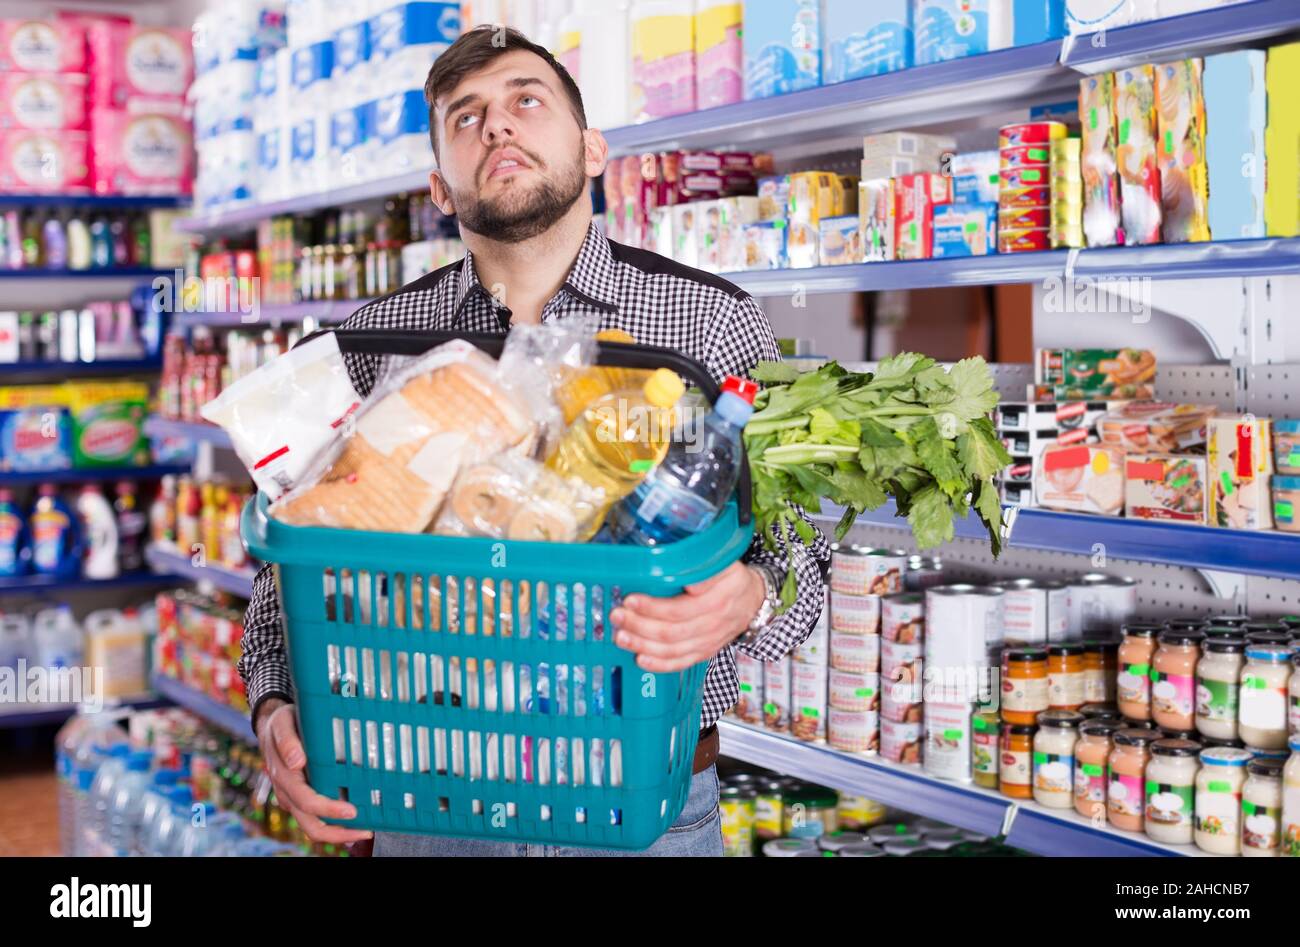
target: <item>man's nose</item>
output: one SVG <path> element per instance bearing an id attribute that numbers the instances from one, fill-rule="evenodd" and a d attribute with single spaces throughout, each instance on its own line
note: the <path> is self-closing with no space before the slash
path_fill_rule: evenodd
<path id="1" fill-rule="evenodd" d="M 486 112 L 483 125 L 483 142 L 490 145 L 498 142 L 504 138 L 513 138 L 515 134 L 514 121 L 508 109 L 495 105 L 490 105 Z"/>

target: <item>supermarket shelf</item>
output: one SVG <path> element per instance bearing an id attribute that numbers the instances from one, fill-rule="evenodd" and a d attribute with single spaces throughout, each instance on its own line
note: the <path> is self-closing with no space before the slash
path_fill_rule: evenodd
<path id="1" fill-rule="evenodd" d="M 1119 559 L 1294 580 L 1300 580 L 1300 535 L 1273 531 L 1245 531 L 1055 511 L 1021 507 L 1012 509 L 1009 548 L 1092 555 L 1097 544 L 1103 544 L 1108 556 Z M 856 522 L 908 531 L 907 519 L 897 517 L 892 501 L 879 509 L 862 514 Z M 987 539 L 987 531 L 973 514 L 955 524 L 955 537 L 963 539 Z M 837 521 L 842 509 L 828 504 L 818 518 L 830 524 Z"/>
<path id="2" fill-rule="evenodd" d="M 123 480 L 154 480 L 169 475 L 177 475 L 190 472 L 190 466 L 169 464 L 161 465 L 88 469 L 73 469 L 31 472 L 0 471 L 0 485 L 9 486 L 23 484 L 55 483 L 60 484 Z"/>
<path id="3" fill-rule="evenodd" d="M 1051 810 L 1031 802 L 1014 801 L 995 791 L 931 778 L 914 766 L 891 763 L 880 758 L 843 753 L 821 745 L 805 743 L 725 719 L 719 723 L 722 755 L 831 787 L 865 795 L 884 804 L 990 836 L 1007 835 L 1007 844 L 1042 855 L 1108 856 L 1202 855 L 1194 846 L 1164 846 L 1138 835 L 1095 827 L 1072 811 Z"/>
<path id="4" fill-rule="evenodd" d="M 161 358 L 146 358 L 145 359 L 99 360 L 88 362 L 30 362 L 0 363 L 0 373 L 7 377 L 22 376 L 98 377 L 137 374 L 155 374 L 161 370 Z"/>
<path id="5" fill-rule="evenodd" d="M 257 741 L 247 714 L 223 704 L 200 692 L 170 677 L 156 673 L 151 678 L 152 687 L 160 694 L 248 744 L 256 745 Z"/>
<path id="6" fill-rule="evenodd" d="M 255 326 L 300 322 L 310 317 L 319 323 L 341 322 L 373 299 L 366 298 L 357 300 L 331 300 L 279 305 L 261 305 L 255 313 L 179 313 L 172 319 L 176 328 L 189 328 L 200 326 L 219 328 L 251 328 Z"/>
<path id="7" fill-rule="evenodd" d="M 0 596 L 35 594 L 47 592 L 99 591 L 164 585 L 176 580 L 174 576 L 164 573 L 145 571 L 121 575 L 113 579 L 101 580 L 76 578 L 72 579 L 60 579 L 48 576 L 29 575 L 25 576 L 0 578 Z"/>
<path id="8" fill-rule="evenodd" d="M 102 196 L 80 195 L 10 194 L 0 193 L 0 207 L 59 207 L 93 209 L 160 209 L 184 207 L 190 205 L 190 198 L 175 196 Z"/>
<path id="9" fill-rule="evenodd" d="M 216 565 L 195 566 L 188 555 L 156 545 L 150 545 L 146 550 L 146 559 L 152 569 L 160 573 L 167 573 L 186 580 L 210 583 L 217 588 L 245 598 L 251 598 L 255 570 L 232 570 Z"/>
<path id="10" fill-rule="evenodd" d="M 119 267 L 117 268 L 75 270 L 60 268 L 0 269 L 0 280 L 62 280 L 69 279 L 85 281 L 134 278 L 142 280 L 171 275 L 172 271 L 145 267 Z"/>
<path id="11" fill-rule="evenodd" d="M 146 419 L 143 429 L 146 435 L 152 437 L 173 437 L 184 438 L 197 442 L 207 442 L 224 449 L 232 449 L 232 443 L 228 434 L 220 427 L 204 422 L 188 422 L 163 418 L 155 415 Z"/>
<path id="12" fill-rule="evenodd" d="M 44 704 L 38 705 L 16 704 L 5 705 L 5 709 L 0 711 L 0 730 L 48 725 L 61 723 L 76 713 L 78 704 Z M 118 701 L 111 705 L 105 700 L 104 710 L 108 711 L 115 707 L 127 707 L 139 710 L 152 709 L 168 706 L 171 702 L 167 699 L 151 694 Z"/>

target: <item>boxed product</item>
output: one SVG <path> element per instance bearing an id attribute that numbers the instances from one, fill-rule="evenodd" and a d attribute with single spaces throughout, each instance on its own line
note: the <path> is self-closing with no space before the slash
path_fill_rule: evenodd
<path id="1" fill-rule="evenodd" d="M 44 73 L 84 73 L 86 69 L 86 42 L 85 29 L 74 18 L 61 16 L 56 19 L 0 19 L 0 73 L 13 72 Z"/>
<path id="2" fill-rule="evenodd" d="M 702 204 L 698 203 L 676 205 L 670 208 L 672 219 L 672 229 L 674 244 L 671 258 L 689 267 L 698 267 L 700 263 L 699 240 L 700 231 L 697 222 Z"/>
<path id="3" fill-rule="evenodd" d="M 1300 516 L 1297 512 L 1300 508 L 1300 476 L 1288 475 L 1277 475 L 1272 478 L 1273 510 L 1275 529 L 1286 532 L 1300 532 Z"/>
<path id="4" fill-rule="evenodd" d="M 1270 491 L 1270 476 L 1272 469 L 1271 425 L 1269 420 L 1247 416 L 1213 417 L 1208 423 L 1207 451 L 1210 525 L 1237 529 L 1266 530 L 1273 527 Z"/>
<path id="5" fill-rule="evenodd" d="M 1070 34 L 1092 33 L 1156 18 L 1159 14 L 1157 10 L 1157 0 L 1065 0 L 1066 26 Z"/>
<path id="6" fill-rule="evenodd" d="M 1300 476 L 1300 419 L 1274 419 L 1272 425 L 1274 448 L 1275 469 L 1276 473 L 1289 476 Z"/>
<path id="7" fill-rule="evenodd" d="M 914 23 L 916 34 L 916 64 L 922 65 L 960 58 L 987 52 L 990 48 L 990 0 L 915 0 Z"/>
<path id="8" fill-rule="evenodd" d="M 1091 401 L 1047 402 L 1022 402 L 1000 401 L 995 413 L 995 425 L 1001 431 L 1062 431 L 1082 430 L 1093 433 L 1099 420 L 1107 413 L 1123 407 L 1128 402 L 1095 400 Z"/>
<path id="9" fill-rule="evenodd" d="M 81 468 L 130 466 L 148 464 L 150 459 L 150 444 L 142 429 L 148 411 L 149 389 L 143 382 L 100 382 L 65 385 L 66 401 L 72 419 L 74 467 Z"/>
<path id="10" fill-rule="evenodd" d="M 1275 107 L 1277 103 L 1293 103 L 1295 90 L 1300 87 L 1300 42 L 1270 47 L 1266 71 L 1266 88 L 1269 105 L 1265 145 L 1267 164 L 1266 223 L 1268 236 L 1285 237 L 1300 237 L 1300 150 L 1295 145 L 1300 136 L 1300 110 L 1291 105 L 1281 108 Z"/>
<path id="11" fill-rule="evenodd" d="M 1125 456 L 1122 450 L 1106 445 L 1053 445 L 1045 448 L 1034 466 L 1034 491 L 1036 504 L 1043 508 L 1117 516 L 1123 511 L 1125 498 L 1124 462 Z"/>
<path id="12" fill-rule="evenodd" d="M 1157 116 L 1160 145 L 1159 157 L 1163 214 L 1162 235 L 1165 243 L 1201 242 L 1210 240 L 1208 216 L 1208 169 L 1206 161 L 1206 111 L 1202 85 L 1203 60 L 1198 58 L 1181 60 L 1156 67 Z"/>
<path id="13" fill-rule="evenodd" d="M 698 5 L 695 20 L 696 107 L 701 110 L 742 101 L 744 90 L 743 5 L 735 0 L 703 0 Z"/>
<path id="14" fill-rule="evenodd" d="M 998 228 L 998 204 L 992 203 L 953 204 L 935 208 L 933 220 L 933 257 L 938 258 L 988 255 L 995 252 Z"/>
<path id="15" fill-rule="evenodd" d="M 1215 116 L 1206 131 L 1206 157 L 1209 195 L 1208 212 L 1210 232 L 1214 240 L 1263 238 L 1266 234 L 1264 213 L 1265 201 L 1265 141 L 1267 117 L 1267 99 L 1265 87 L 1266 54 L 1261 50 L 1243 50 L 1206 57 L 1203 78 L 1206 114 Z"/>
<path id="16" fill-rule="evenodd" d="M 93 187 L 96 194 L 161 195 L 187 195 L 191 193 L 193 182 L 193 141 L 189 123 L 171 114 L 129 112 L 122 109 L 97 108 L 92 111 L 91 162 L 93 169 Z"/>
<path id="17" fill-rule="evenodd" d="M 861 179 L 894 178 L 921 172 L 938 170 L 938 161 L 923 161 L 917 157 L 894 155 L 889 155 L 863 159 L 859 167 Z"/>
<path id="18" fill-rule="evenodd" d="M 1121 188 L 1122 221 L 1126 246 L 1160 243 L 1162 217 L 1161 194 L 1161 173 L 1157 163 L 1155 82 L 1155 66 L 1143 65 L 1118 70 L 1115 74 L 1115 99 L 1117 130 L 1116 160 Z"/>
<path id="19" fill-rule="evenodd" d="M 747 100 L 761 99 L 818 86 L 821 82 L 822 54 L 821 0 L 745 0 L 743 38 L 745 57 L 745 96 Z"/>
<path id="20" fill-rule="evenodd" d="M 1213 406 L 1142 401 L 1135 401 L 1114 412 L 1109 413 L 1100 419 L 1097 426 L 1101 441 L 1127 451 L 1170 453 L 1179 453 L 1204 444 L 1206 440 L 1206 425 L 1209 418 L 1216 410 Z"/>
<path id="21" fill-rule="evenodd" d="M 953 180 L 953 199 L 955 203 L 998 203 L 1000 179 L 1000 157 L 997 151 L 959 153 L 955 156 L 950 169 Z"/>
<path id="22" fill-rule="evenodd" d="M 39 130 L 85 130 L 87 126 L 87 81 L 85 76 L 74 74 L 52 74 L 6 73 L 0 72 L 0 132 L 13 128 Z"/>
<path id="23" fill-rule="evenodd" d="M 695 204 L 696 244 L 698 256 L 698 267 L 706 272 L 717 273 L 721 271 L 720 241 L 721 237 L 721 210 L 718 201 L 705 201 Z"/>
<path id="24" fill-rule="evenodd" d="M 1017 506 L 1033 506 L 1033 490 L 1032 483 L 1015 483 L 1007 482 L 999 484 L 999 498 L 1004 505 Z"/>
<path id="25" fill-rule="evenodd" d="M 1083 230 L 1089 247 L 1116 246 L 1120 241 L 1121 201 L 1117 171 L 1114 84 L 1114 73 L 1102 73 L 1084 78 L 1080 83 L 1079 115 L 1082 129 L 1081 164 L 1084 188 Z"/>
<path id="26" fill-rule="evenodd" d="M 809 268 L 819 265 L 819 223 L 824 218 L 844 216 L 856 207 L 856 183 L 848 184 L 852 180 L 833 173 L 813 171 L 790 175 L 789 206 L 788 210 L 789 222 L 787 241 L 787 252 L 790 268 Z"/>
<path id="27" fill-rule="evenodd" d="M 1041 349 L 1037 353 L 1036 380 L 1039 384 L 1086 392 L 1088 396 L 1113 396 L 1132 399 L 1144 397 L 1136 392 L 1149 387 L 1154 381 L 1156 370 L 1156 358 L 1152 351 L 1134 349 L 1112 350 L 1089 349 L 1085 350 Z"/>
<path id="28" fill-rule="evenodd" d="M 1066 31 L 1064 4 L 1063 0 L 1011 0 L 1011 2 L 993 3 L 990 9 L 990 48 L 995 49 L 1036 44 L 1063 37 Z"/>
<path id="29" fill-rule="evenodd" d="M 859 219 L 856 215 L 824 218 L 819 222 L 819 265 L 826 266 L 860 263 L 864 261 L 864 253 L 859 230 Z"/>
<path id="30" fill-rule="evenodd" d="M 951 203 L 951 179 L 942 175 L 925 173 L 901 177 L 894 182 L 895 204 L 895 244 L 898 260 L 927 259 L 933 257 L 933 224 L 935 207 Z"/>
<path id="31" fill-rule="evenodd" d="M 73 466 L 71 421 L 66 405 L 66 394 L 61 386 L 48 385 L 0 388 L 0 471 L 19 471 L 28 472 L 67 469 Z"/>
<path id="32" fill-rule="evenodd" d="M 956 145 L 955 139 L 947 135 L 938 135 L 904 131 L 866 135 L 863 140 L 863 157 L 867 159 L 893 156 L 910 157 L 925 161 L 937 162 L 944 153 L 955 151 Z"/>
<path id="33" fill-rule="evenodd" d="M 89 138 L 85 131 L 12 129 L 0 132 L 0 192 L 15 193 L 88 193 L 92 183 L 89 155 Z"/>
<path id="34" fill-rule="evenodd" d="M 744 236 L 745 270 L 765 270 L 784 269 L 788 267 L 787 244 L 787 236 L 788 228 L 784 220 L 776 220 L 745 225 L 743 229 Z"/>
<path id="35" fill-rule="evenodd" d="M 859 221 L 860 241 L 866 262 L 889 261 L 895 260 L 895 204 L 892 178 L 874 179 L 863 179 L 859 186 Z"/>
<path id="36" fill-rule="evenodd" d="M 460 32 L 460 4 L 453 2 L 433 2 L 429 0 L 393 4 L 386 1 L 370 5 L 383 11 L 372 15 L 368 21 L 371 47 L 370 68 L 377 84 L 392 90 L 419 89 L 423 87 L 431 63 L 454 42 Z M 333 4 L 323 3 L 320 15 L 324 17 Z M 290 24 L 299 17 L 289 16 Z M 290 42 L 291 47 L 299 44 Z"/>
<path id="37" fill-rule="evenodd" d="M 914 41 L 911 0 L 876 0 L 868 5 L 856 0 L 823 0 L 823 39 L 824 43 L 823 82 L 828 84 L 910 68 L 913 64 Z"/>
<path id="38" fill-rule="evenodd" d="M 147 26 L 98 18 L 87 26 L 87 44 L 91 102 L 94 108 L 124 108 L 136 100 L 182 100 L 194 78 L 193 38 L 190 30 Z"/>
<path id="39" fill-rule="evenodd" d="M 759 215 L 759 221 L 784 220 L 788 217 L 791 182 L 791 175 L 781 175 L 761 178 L 758 182 L 757 188 Z"/>
<path id="40" fill-rule="evenodd" d="M 1010 431 L 1000 432 L 1000 441 L 1014 459 L 1022 461 L 1027 460 L 1031 462 L 1037 459 L 1047 447 L 1055 445 L 1068 445 L 1094 442 L 1090 430 L 1079 428 L 1070 430 Z"/>
<path id="41" fill-rule="evenodd" d="M 650 244 L 648 248 L 654 252 L 671 259 L 676 251 L 676 242 L 674 238 L 673 217 L 674 208 L 662 207 L 651 210 L 649 214 Z"/>
<path id="42" fill-rule="evenodd" d="M 1131 518 L 1184 522 L 1205 526 L 1207 519 L 1207 502 L 1206 498 L 1207 462 L 1205 457 L 1157 453 L 1153 454 L 1130 454 L 1125 461 L 1125 515 Z"/>
<path id="43" fill-rule="evenodd" d="M 721 272 L 735 272 L 747 269 L 744 228 L 750 224 L 757 223 L 759 219 L 759 198 L 752 196 L 724 197 L 717 202 L 719 211 L 719 266 Z"/>

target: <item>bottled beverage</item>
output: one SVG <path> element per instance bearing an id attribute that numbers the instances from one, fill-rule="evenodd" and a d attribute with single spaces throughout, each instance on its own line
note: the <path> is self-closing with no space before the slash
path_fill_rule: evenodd
<path id="1" fill-rule="evenodd" d="M 173 474 L 163 477 L 157 494 L 150 508 L 149 519 L 152 542 L 175 545 L 176 541 L 176 480 Z"/>
<path id="2" fill-rule="evenodd" d="M 120 268 L 129 266 L 131 261 L 130 254 L 130 246 L 125 218 L 117 217 L 112 220 L 109 225 L 112 247 L 112 266 Z"/>
<path id="3" fill-rule="evenodd" d="M 47 669 L 74 668 L 83 665 L 84 641 L 81 629 L 68 605 L 64 604 L 56 607 L 44 609 L 36 614 L 32 627 L 32 650 L 35 663 Z"/>
<path id="4" fill-rule="evenodd" d="M 132 261 L 136 266 L 147 267 L 152 266 L 152 236 L 148 217 L 144 215 L 137 215 L 131 222 L 131 248 Z"/>
<path id="5" fill-rule="evenodd" d="M 101 269 L 112 268 L 114 256 L 112 235 L 109 222 L 101 217 L 94 220 L 90 227 L 90 268 Z"/>
<path id="6" fill-rule="evenodd" d="M 744 425 L 753 412 L 752 400 L 757 392 L 757 384 L 734 377 L 728 378 L 714 408 L 704 421 L 701 444 L 674 442 L 663 460 L 609 516 L 609 529 L 614 543 L 653 545 L 678 541 L 707 528 L 725 505 L 735 486 L 744 456 L 741 440 Z"/>
<path id="7" fill-rule="evenodd" d="M 221 546 L 219 527 L 220 521 L 217 496 L 219 488 L 217 484 L 205 481 L 200 488 L 201 509 L 200 514 L 200 541 L 203 545 L 206 558 L 214 563 L 219 561 Z"/>
<path id="8" fill-rule="evenodd" d="M 22 267 L 30 269 L 45 266 L 45 259 L 42 230 L 42 220 L 35 214 L 29 214 L 23 222 L 22 227 Z"/>
<path id="9" fill-rule="evenodd" d="M 182 772 L 176 769 L 160 769 L 153 773 L 149 785 L 145 791 L 141 807 L 139 820 L 132 844 L 132 855 L 139 856 L 147 855 L 147 841 L 156 828 L 157 824 L 163 813 L 171 808 L 170 790 L 178 785 Z"/>
<path id="10" fill-rule="evenodd" d="M 190 821 L 178 835 L 174 851 L 175 855 L 188 858 L 214 855 L 226 841 L 232 831 L 240 828 L 239 817 L 232 812 L 220 812 L 209 803 L 198 803 L 192 808 Z"/>
<path id="11" fill-rule="evenodd" d="M 83 854 L 95 856 L 107 854 L 107 837 L 109 822 L 109 812 L 117 784 L 126 770 L 126 761 L 131 751 L 128 745 L 118 744 L 106 748 L 91 785 L 88 802 L 88 818 L 82 826 L 84 847 Z"/>
<path id="12" fill-rule="evenodd" d="M 178 482 L 176 530 L 176 542 L 181 551 L 187 554 L 193 551 L 194 545 L 200 542 L 200 530 L 201 500 L 199 491 L 190 476 L 182 476 Z"/>
<path id="13" fill-rule="evenodd" d="M 143 847 L 146 855 L 154 857 L 165 857 L 175 855 L 181 834 L 190 821 L 193 801 L 189 786 L 179 785 L 166 790 L 168 803 L 153 822 L 152 826 L 146 835 Z"/>
<path id="14" fill-rule="evenodd" d="M 652 373 L 646 370 L 626 369 L 594 365 L 585 368 L 568 372 L 561 382 L 556 393 L 556 398 L 564 417 L 565 425 L 571 424 L 585 408 L 601 396 L 622 388 L 641 388 Z M 619 329 L 608 329 L 598 332 L 596 338 L 601 341 L 631 344 L 635 341 L 631 335 Z"/>
<path id="15" fill-rule="evenodd" d="M 135 834 L 138 829 L 146 791 L 150 781 L 149 771 L 152 760 L 151 751 L 141 751 L 127 755 L 124 772 L 115 784 L 112 797 L 109 801 L 106 844 L 114 857 L 124 857 L 130 854 L 135 844 Z"/>
<path id="16" fill-rule="evenodd" d="M 121 481 L 116 486 L 116 498 L 114 504 L 118 536 L 118 565 L 121 572 L 130 573 L 144 569 L 143 543 L 147 524 L 145 515 L 139 508 L 134 484 L 128 481 Z"/>
<path id="17" fill-rule="evenodd" d="M 5 257 L 0 261 L 0 265 L 10 269 L 22 269 L 24 263 L 22 237 L 22 230 L 19 213 L 15 210 L 10 210 L 4 214 L 3 222 L 5 237 L 4 241 L 5 249 Z"/>
<path id="18" fill-rule="evenodd" d="M 61 833 L 61 843 L 66 854 L 72 857 L 83 857 L 89 855 L 88 836 L 93 810 L 91 791 L 97 771 L 93 765 L 75 767 L 72 773 L 68 806 L 72 814 L 66 833 Z"/>
<path id="19" fill-rule="evenodd" d="M 82 573 L 86 578 L 99 580 L 115 578 L 118 574 L 118 540 L 117 525 L 112 506 L 108 502 L 98 484 L 84 484 L 77 501 L 77 507 L 85 539 L 86 549 Z"/>
<path id="20" fill-rule="evenodd" d="M 98 764 L 108 747 L 128 744 L 127 735 L 112 714 L 88 713 L 80 708 L 55 735 L 55 756 L 59 803 L 61 852 L 67 857 L 78 853 L 80 820 Z"/>
<path id="21" fill-rule="evenodd" d="M 672 408 L 684 392 L 684 386 L 678 375 L 667 369 L 659 369 L 653 373 L 642 389 L 626 388 L 604 395 L 588 406 L 569 428 L 547 465 L 562 476 L 573 477 L 604 491 L 602 513 L 594 518 L 583 540 L 587 539 L 599 529 L 604 511 L 628 494 L 663 457 L 671 437 L 673 414 Z"/>
<path id="22" fill-rule="evenodd" d="M 42 229 L 45 257 L 45 265 L 51 268 L 62 269 L 68 267 L 68 248 L 64 223 L 61 217 L 52 215 L 45 222 Z"/>
<path id="23" fill-rule="evenodd" d="M 221 525 L 221 562 L 232 569 L 242 569 L 247 565 L 248 559 L 240 535 L 241 498 L 238 493 L 232 491 L 228 497 Z"/>
<path id="24" fill-rule="evenodd" d="M 77 575 L 80 565 L 76 555 L 77 525 L 71 511 L 58 495 L 56 487 L 52 484 L 42 484 L 38 489 L 38 497 L 28 523 L 32 554 L 31 558 L 33 571 L 39 574 L 60 576 L 65 578 Z"/>
<path id="25" fill-rule="evenodd" d="M 92 264 L 92 243 L 90 231 L 84 220 L 75 215 L 69 220 L 66 230 L 66 235 L 68 254 L 68 265 L 70 269 L 78 271 L 89 269 Z"/>

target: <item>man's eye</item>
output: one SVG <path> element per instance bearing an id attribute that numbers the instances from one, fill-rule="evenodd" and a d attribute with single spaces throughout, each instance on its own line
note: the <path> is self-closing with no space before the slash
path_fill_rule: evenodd
<path id="1" fill-rule="evenodd" d="M 457 128 L 464 128 L 477 121 L 477 116 L 472 113 L 467 113 L 457 117 L 455 124 Z"/>
<path id="2" fill-rule="evenodd" d="M 519 103 L 521 107 L 528 108 L 539 106 L 542 102 L 537 98 L 531 95 L 528 95 L 521 97 Z"/>

